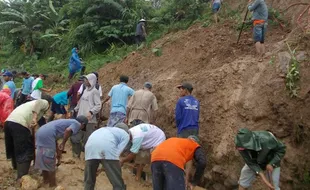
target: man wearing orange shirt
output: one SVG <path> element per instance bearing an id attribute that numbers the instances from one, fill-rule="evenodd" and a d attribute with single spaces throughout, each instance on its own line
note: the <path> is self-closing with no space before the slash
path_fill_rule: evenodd
<path id="1" fill-rule="evenodd" d="M 206 165 L 206 157 L 202 149 L 198 143 L 199 139 L 195 136 L 192 135 L 187 138 L 176 138 L 174 137 L 167 140 L 158 145 L 152 153 L 151 160 L 152 178 L 153 186 L 153 190 L 185 190 L 187 187 L 192 190 L 199 182 L 204 172 Z M 196 162 L 196 170 L 193 180 L 187 178 L 185 183 L 184 168 L 185 164 L 194 159 Z"/>

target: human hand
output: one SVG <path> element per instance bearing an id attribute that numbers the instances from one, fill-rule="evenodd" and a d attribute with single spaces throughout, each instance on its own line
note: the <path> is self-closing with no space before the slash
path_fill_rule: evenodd
<path id="1" fill-rule="evenodd" d="M 267 171 L 272 172 L 273 172 L 273 168 L 274 169 L 272 165 L 268 164 L 266 167 Z"/>
<path id="2" fill-rule="evenodd" d="M 120 167 L 122 167 L 124 163 L 124 160 L 122 159 L 119 160 L 120 164 Z"/>
<path id="3" fill-rule="evenodd" d="M 263 181 L 268 187 L 270 189 L 275 189 L 273 185 L 267 180 L 263 172 L 260 172 L 259 175 Z"/>
<path id="4" fill-rule="evenodd" d="M 32 120 L 31 124 L 30 125 L 31 128 L 35 128 L 37 125 L 37 121 L 36 120 Z"/>
<path id="5" fill-rule="evenodd" d="M 194 190 L 195 187 L 196 186 L 190 183 L 188 183 L 187 188 L 188 189 L 190 190 Z"/>
<path id="6" fill-rule="evenodd" d="M 92 118 L 92 114 L 89 112 L 88 111 L 87 118 L 89 120 L 93 119 Z"/>
<path id="7" fill-rule="evenodd" d="M 64 149 L 64 144 L 62 142 L 61 145 L 60 143 L 58 147 L 60 151 L 63 151 Z"/>

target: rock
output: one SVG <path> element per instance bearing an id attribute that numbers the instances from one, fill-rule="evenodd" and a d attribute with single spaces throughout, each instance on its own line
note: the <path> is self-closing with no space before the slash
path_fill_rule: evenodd
<path id="1" fill-rule="evenodd" d="M 231 174 L 225 179 L 224 184 L 227 189 L 234 189 L 238 188 L 238 179 L 237 175 Z"/>
<path id="2" fill-rule="evenodd" d="M 222 167 L 218 165 L 216 165 L 212 168 L 212 172 L 220 174 L 224 171 Z"/>
<path id="3" fill-rule="evenodd" d="M 306 60 L 307 59 L 307 55 L 305 51 L 302 51 L 298 53 L 296 57 L 297 61 L 301 62 L 302 61 Z"/>
<path id="4" fill-rule="evenodd" d="M 289 66 L 291 59 L 291 55 L 286 51 L 284 52 L 282 52 L 278 53 L 279 63 L 277 64 L 277 68 L 278 72 L 283 73 L 287 73 L 289 68 Z"/>
<path id="5" fill-rule="evenodd" d="M 39 188 L 39 184 L 38 181 L 32 178 L 28 175 L 26 175 L 22 177 L 21 180 L 21 190 L 37 190 Z"/>
<path id="6" fill-rule="evenodd" d="M 61 186 L 57 186 L 54 190 L 65 190 L 65 188 Z"/>
<path id="7" fill-rule="evenodd" d="M 214 190 L 226 190 L 225 186 L 219 183 L 217 183 L 212 186 Z"/>

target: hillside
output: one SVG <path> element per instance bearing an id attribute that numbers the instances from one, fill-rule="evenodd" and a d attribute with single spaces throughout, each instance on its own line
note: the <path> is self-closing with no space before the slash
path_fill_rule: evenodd
<path id="1" fill-rule="evenodd" d="M 141 88 L 144 82 L 149 81 L 155 86 L 153 90 L 159 100 L 159 112 L 156 124 L 165 130 L 168 136 L 175 136 L 176 132 L 174 128 L 174 107 L 177 100 L 178 92 L 175 86 L 184 81 L 188 81 L 194 84 L 194 95 L 201 101 L 200 137 L 208 154 L 208 166 L 205 177 L 207 183 L 211 186 L 218 183 L 223 184 L 225 180 L 236 179 L 243 163 L 234 146 L 233 140 L 238 128 L 245 127 L 255 130 L 270 130 L 287 144 L 287 152 L 283 164 L 281 176 L 283 189 L 289 189 L 296 188 L 295 184 L 300 184 L 307 171 L 309 158 L 305 154 L 309 149 L 308 142 L 303 142 L 309 133 L 309 111 L 306 106 L 309 102 L 309 96 L 305 93 L 310 89 L 308 85 L 310 78 L 307 64 L 301 64 L 300 98 L 291 99 L 285 88 L 285 80 L 279 76 L 284 63 L 279 61 L 278 52 L 287 51 L 284 41 L 288 33 L 282 31 L 277 27 L 269 27 L 266 46 L 269 56 L 260 64 L 254 57 L 255 50 L 251 41 L 251 30 L 246 31 L 243 36 L 240 45 L 236 45 L 237 33 L 228 21 L 223 24 L 205 28 L 198 24 L 187 30 L 168 35 L 154 43 L 153 47 L 162 47 L 162 56 L 158 57 L 152 54 L 150 50 L 134 52 L 119 63 L 110 64 L 99 70 L 101 76 L 100 81 L 106 93 L 118 80 L 119 75 L 124 74 L 130 76 L 129 85 L 137 89 Z M 298 146 L 294 143 L 301 137 L 302 141 Z"/>

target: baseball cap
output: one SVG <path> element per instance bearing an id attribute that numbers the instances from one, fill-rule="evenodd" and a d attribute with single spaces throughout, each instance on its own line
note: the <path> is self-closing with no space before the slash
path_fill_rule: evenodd
<path id="1" fill-rule="evenodd" d="M 3 76 L 13 77 L 13 74 L 11 72 L 7 71 L 5 72 L 4 72 Z"/>
<path id="2" fill-rule="evenodd" d="M 138 22 L 145 22 L 147 20 L 144 19 L 142 19 Z"/>
<path id="3" fill-rule="evenodd" d="M 122 129 L 128 133 L 130 132 L 128 132 L 129 130 L 128 126 L 124 123 L 119 123 L 114 126 L 121 129 Z"/>
<path id="4" fill-rule="evenodd" d="M 145 87 L 149 89 L 153 88 L 152 87 L 152 83 L 148 82 L 146 82 L 144 83 L 144 87 Z"/>
<path id="5" fill-rule="evenodd" d="M 182 88 L 186 89 L 190 91 L 194 89 L 193 88 L 192 84 L 185 82 L 177 86 L 177 88 Z"/>

